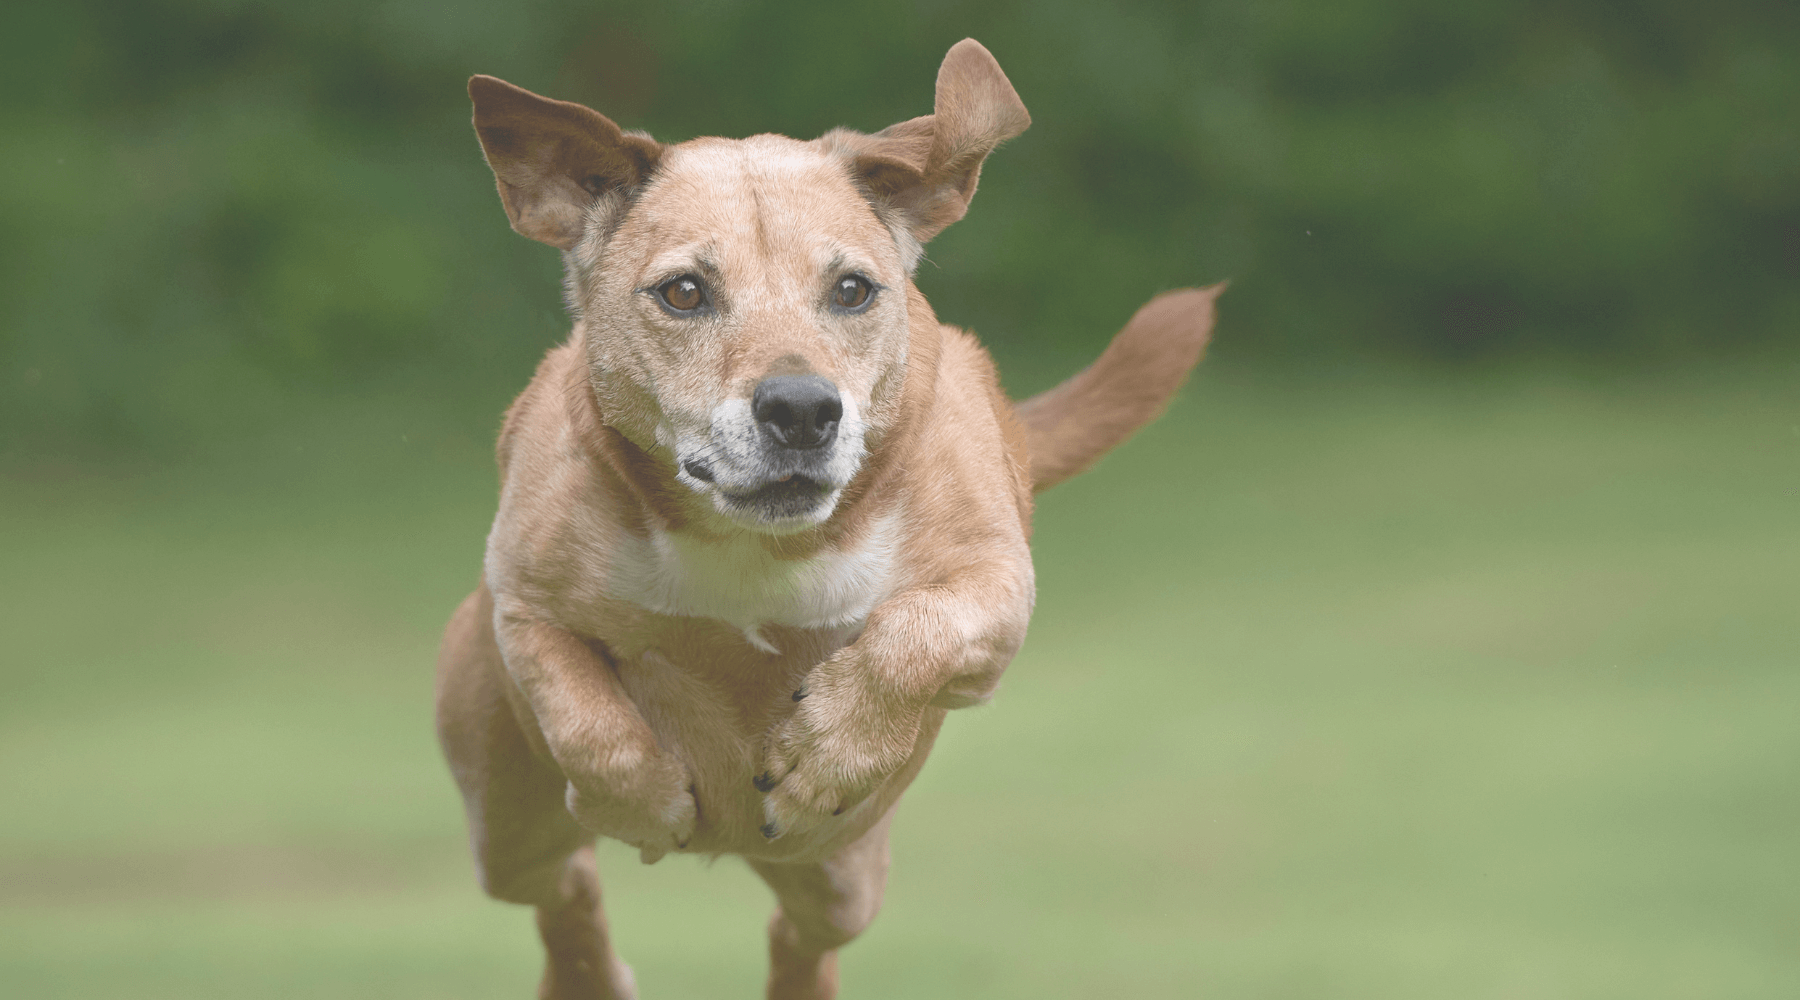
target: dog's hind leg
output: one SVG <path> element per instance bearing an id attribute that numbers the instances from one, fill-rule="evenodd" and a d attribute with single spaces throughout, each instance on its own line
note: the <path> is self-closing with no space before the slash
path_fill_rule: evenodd
<path id="1" fill-rule="evenodd" d="M 769 926 L 771 968 L 767 986 L 767 1000 L 829 1000 L 837 994 L 837 949 L 856 937 L 874 919 L 883 898 L 889 861 L 888 832 L 894 815 L 891 811 L 868 832 L 821 863 L 785 864 L 751 860 L 750 865 L 775 892 L 779 904 Z"/>
<path id="2" fill-rule="evenodd" d="M 464 799 L 478 876 L 485 892 L 497 899 L 536 907 L 538 927 L 547 951 L 547 966 L 538 994 L 546 1000 L 633 1000 L 635 992 L 631 971 L 612 952 L 604 918 L 592 846 L 595 837 L 576 823 L 565 807 L 566 779 L 531 745 L 508 697 L 506 673 L 492 634 L 492 600 L 483 586 L 460 605 L 447 628 L 438 667 L 437 720 L 440 740 Z"/>
<path id="3" fill-rule="evenodd" d="M 537 923 L 547 951 L 546 970 L 538 992 L 541 1000 L 587 1000 L 594 998 L 636 1000 L 635 985 L 631 970 L 611 950 L 602 908 L 592 845 L 587 843 L 570 856 L 564 866 L 559 891 L 552 903 L 537 905 Z"/>

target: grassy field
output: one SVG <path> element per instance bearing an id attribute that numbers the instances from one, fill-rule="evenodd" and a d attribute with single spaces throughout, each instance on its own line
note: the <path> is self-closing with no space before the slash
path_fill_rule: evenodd
<path id="1" fill-rule="evenodd" d="M 1800 377 L 1787 368 L 1602 380 L 1536 375 L 1433 381 L 1378 370 L 1300 384 L 1208 371 L 1165 420 L 1088 476 L 1042 498 L 1036 538 L 1041 600 L 1031 636 L 993 707 L 956 715 L 901 812 L 885 913 L 842 960 L 848 998 L 1785 998 L 1800 996 Z M 377 409 L 302 428 L 204 470 L 16 475 L 0 482 L 0 630 L 0 994 L 21 997 L 525 997 L 535 984 L 539 952 L 527 913 L 480 897 L 466 859 L 459 809 L 430 734 L 430 666 L 441 620 L 474 580 L 494 486 L 485 446 Z M 675 858 L 644 868 L 627 849 L 601 850 L 616 937 L 648 1000 L 758 995 L 767 894 L 740 863 Z"/>

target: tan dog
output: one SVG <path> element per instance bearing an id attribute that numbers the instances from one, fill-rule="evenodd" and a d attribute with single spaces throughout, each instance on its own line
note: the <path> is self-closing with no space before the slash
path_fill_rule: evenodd
<path id="1" fill-rule="evenodd" d="M 1035 596 L 1028 538 L 1033 493 L 1077 473 L 1158 413 L 1200 355 L 1211 326 L 1214 289 L 1167 293 L 1144 307 L 1089 370 L 1016 408 L 999 390 L 990 358 L 969 334 L 940 324 L 910 278 L 925 242 L 964 214 L 986 154 L 1030 123 L 1025 109 L 990 53 L 971 39 L 950 49 L 937 78 L 935 113 L 868 135 L 838 129 L 810 143 L 772 135 L 662 145 L 579 105 L 548 100 L 487 76 L 470 80 L 475 126 L 514 229 L 563 250 L 575 326 L 507 414 L 497 450 L 503 485 L 481 583 L 450 621 L 439 663 L 438 730 L 466 806 L 481 884 L 495 898 L 535 906 L 548 957 L 542 997 L 633 997 L 633 977 L 608 946 L 591 849 L 597 833 L 638 846 L 646 862 L 673 851 L 742 855 L 775 892 L 769 997 L 831 997 L 836 991 L 835 952 L 873 919 L 885 885 L 888 822 L 950 710 L 987 700 L 1023 639 Z"/>

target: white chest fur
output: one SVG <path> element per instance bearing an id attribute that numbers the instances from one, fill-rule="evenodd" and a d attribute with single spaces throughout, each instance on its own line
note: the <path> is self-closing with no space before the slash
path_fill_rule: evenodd
<path id="1" fill-rule="evenodd" d="M 741 630 L 751 644 L 768 653 L 778 652 L 758 631 L 766 623 L 810 628 L 846 626 L 861 623 L 892 588 L 899 531 L 897 515 L 890 515 L 873 525 L 851 549 L 827 550 L 805 559 L 780 559 L 769 553 L 758 538 L 747 533 L 719 543 L 700 543 L 684 536 L 655 532 L 647 539 L 632 539 L 614 553 L 608 578 L 608 594 L 664 615 L 717 618 Z"/>

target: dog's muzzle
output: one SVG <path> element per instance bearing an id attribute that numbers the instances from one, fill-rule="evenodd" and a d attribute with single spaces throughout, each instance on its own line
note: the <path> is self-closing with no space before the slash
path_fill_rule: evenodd
<path id="1" fill-rule="evenodd" d="M 728 400 L 714 408 L 707 434 L 682 437 L 677 446 L 678 478 L 691 489 L 710 495 L 718 511 L 748 526 L 779 533 L 803 529 L 828 519 L 842 490 L 859 470 L 864 454 L 863 427 L 855 401 L 844 398 L 834 383 L 818 375 L 768 377 L 757 385 L 751 398 Z"/>

